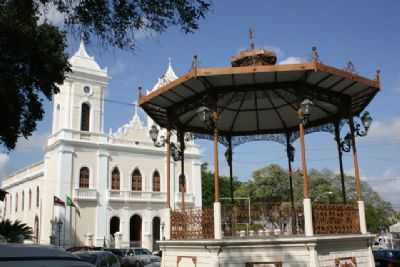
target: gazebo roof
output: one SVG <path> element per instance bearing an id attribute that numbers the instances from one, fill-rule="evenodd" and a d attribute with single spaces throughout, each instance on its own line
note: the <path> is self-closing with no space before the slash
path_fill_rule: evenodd
<path id="1" fill-rule="evenodd" d="M 196 116 L 198 108 L 202 106 L 209 106 L 216 103 L 220 115 L 216 126 L 221 136 L 237 136 L 261 134 L 288 133 L 297 131 L 299 121 L 297 111 L 303 99 L 308 98 L 312 100 L 314 105 L 307 127 L 314 127 L 341 120 L 360 114 L 380 89 L 379 76 L 374 80 L 367 79 L 349 71 L 343 70 L 325 65 L 315 60 L 309 63 L 299 64 L 250 66 L 219 68 L 194 68 L 186 74 L 148 94 L 140 97 L 140 105 L 155 122 L 162 127 L 176 128 L 189 132 L 209 134 L 211 130 Z"/>

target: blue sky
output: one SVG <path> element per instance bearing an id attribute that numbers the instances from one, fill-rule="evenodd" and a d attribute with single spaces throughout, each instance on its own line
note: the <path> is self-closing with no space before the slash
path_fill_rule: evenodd
<path id="1" fill-rule="evenodd" d="M 359 157 L 362 176 L 385 198 L 391 201 L 396 208 L 400 208 L 400 199 L 397 195 L 400 187 L 400 167 L 397 153 L 400 148 L 400 109 L 398 104 L 400 96 L 400 37 L 398 33 L 400 2 L 396 1 L 355 1 L 258 1 L 214 1 L 212 9 L 205 20 L 200 22 L 200 29 L 194 34 L 185 35 L 176 28 L 172 28 L 160 35 L 140 32 L 137 48 L 133 53 L 109 48 L 105 49 L 96 43 L 92 43 L 87 46 L 88 54 L 94 55 L 102 67 L 108 67 L 111 78 L 106 98 L 131 103 L 136 100 L 138 86 L 150 89 L 167 67 L 168 57 L 172 58 L 173 66 L 178 76 L 188 72 L 194 53 L 199 56 L 201 67 L 229 66 L 229 58 L 248 46 L 247 34 L 249 27 L 255 28 L 255 41 L 257 47 L 272 49 L 278 53 L 278 61 L 309 60 L 311 47 L 317 46 L 322 63 L 344 68 L 346 62 L 351 59 L 355 66 L 357 72 L 364 76 L 373 78 L 377 68 L 381 69 L 382 91 L 368 108 L 374 119 L 370 135 L 359 140 Z M 46 114 L 37 131 L 29 140 L 21 140 L 15 151 L 8 154 L 0 154 L 0 174 L 6 174 L 42 159 L 44 142 L 51 129 L 51 113 L 50 104 L 46 102 Z M 270 163 L 276 163 L 286 166 L 284 148 L 279 144 L 259 142 L 242 146 L 235 150 L 234 159 L 235 165 L 234 174 L 244 181 L 251 176 L 251 171 Z M 306 137 L 308 159 L 310 168 L 327 168 L 338 171 L 335 142 L 330 134 L 311 134 Z M 115 129 L 128 121 L 132 115 L 132 106 L 106 102 L 105 129 L 111 128 Z M 204 161 L 212 162 L 211 143 L 201 140 Z M 345 171 L 352 173 L 352 163 L 350 155 L 344 155 Z M 73 53 L 77 48 L 79 40 L 70 37 L 68 53 Z M 222 172 L 227 173 L 226 163 L 221 159 Z M 52 21 L 59 22 L 57 14 L 50 13 Z M 294 166 L 299 167 L 298 154 Z"/>

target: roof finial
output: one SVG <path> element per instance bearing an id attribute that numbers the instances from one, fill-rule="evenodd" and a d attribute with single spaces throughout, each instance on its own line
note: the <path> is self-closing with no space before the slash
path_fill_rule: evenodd
<path id="1" fill-rule="evenodd" d="M 254 38 L 254 34 L 255 30 L 254 27 L 250 27 L 249 32 L 249 33 L 250 49 L 253 50 L 255 49 Z"/>
<path id="2" fill-rule="evenodd" d="M 379 83 L 380 83 L 380 76 L 381 70 L 379 69 L 377 69 L 376 72 L 375 80 Z"/>
<path id="3" fill-rule="evenodd" d="M 314 46 L 312 48 L 311 58 L 312 56 L 312 61 L 315 62 L 320 62 L 319 57 L 318 50 L 317 52 L 317 48 L 318 47 Z"/>
<path id="4" fill-rule="evenodd" d="M 354 65 L 352 61 L 350 59 L 347 63 L 346 67 L 344 69 L 345 71 L 356 74 L 356 70 Z"/>

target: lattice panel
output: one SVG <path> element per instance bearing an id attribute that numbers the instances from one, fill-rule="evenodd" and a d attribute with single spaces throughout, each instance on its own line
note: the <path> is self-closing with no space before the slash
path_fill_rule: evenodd
<path id="1" fill-rule="evenodd" d="M 214 228 L 213 213 L 213 209 L 209 208 L 205 208 L 201 209 L 197 208 L 198 209 L 186 209 L 183 211 L 171 211 L 171 238 L 174 240 L 179 240 L 186 239 L 184 240 L 197 239 L 212 239 L 214 236 Z"/>
<path id="2" fill-rule="evenodd" d="M 351 204 L 332 204 L 314 203 L 312 212 L 313 214 L 313 218 L 314 234 L 355 234 L 360 233 L 360 229 L 358 209 L 357 205 Z"/>

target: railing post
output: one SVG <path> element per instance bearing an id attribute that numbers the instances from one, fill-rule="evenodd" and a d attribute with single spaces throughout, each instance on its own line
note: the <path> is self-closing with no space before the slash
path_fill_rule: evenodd
<path id="1" fill-rule="evenodd" d="M 366 220 L 365 213 L 365 205 L 363 199 L 361 187 L 361 183 L 359 167 L 358 162 L 356 145 L 355 138 L 355 130 L 354 125 L 353 118 L 349 118 L 349 123 L 351 136 L 352 148 L 352 154 L 354 167 L 355 175 L 355 186 L 357 196 L 358 208 L 360 224 L 360 230 L 361 234 L 366 234 L 367 232 Z"/>
<path id="2" fill-rule="evenodd" d="M 312 211 L 312 205 L 311 200 L 309 194 L 309 181 L 307 169 L 306 159 L 305 148 L 304 127 L 303 122 L 300 122 L 299 127 L 300 137 L 301 153 L 301 157 L 303 173 L 304 185 L 303 189 L 304 197 L 303 201 L 304 219 L 304 229 L 306 237 L 307 236 L 313 236 L 313 232 Z"/>

